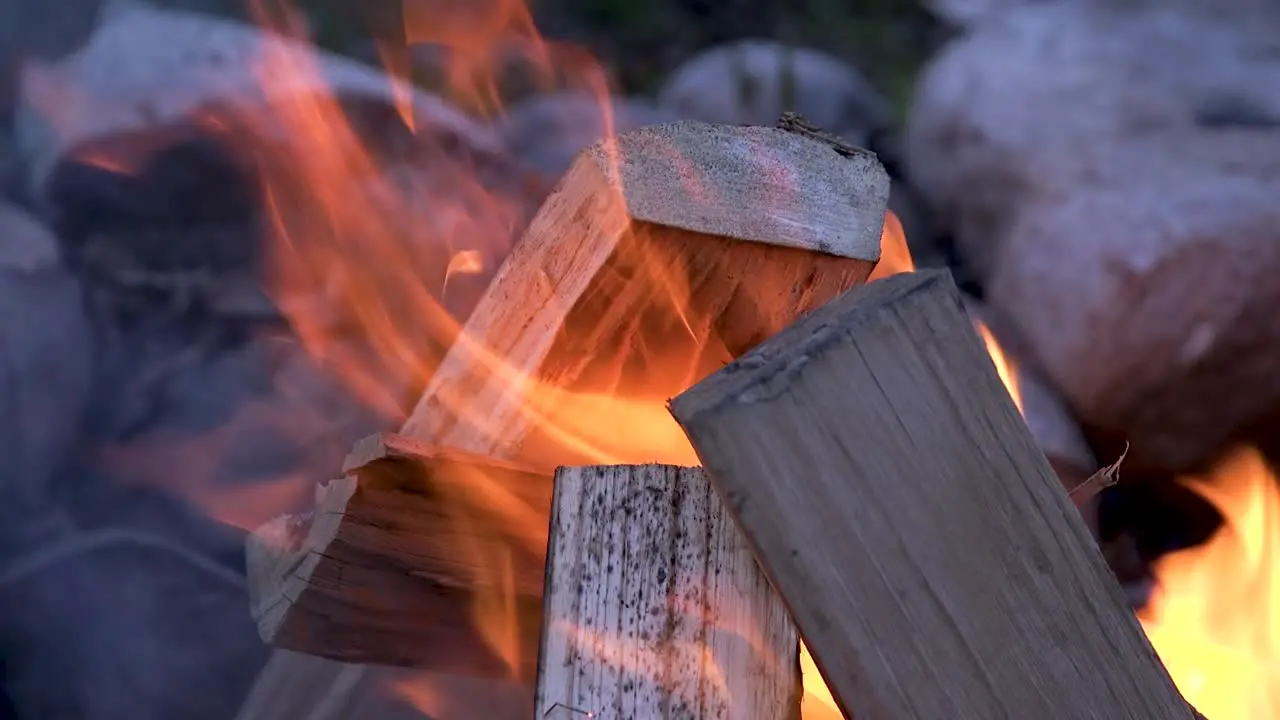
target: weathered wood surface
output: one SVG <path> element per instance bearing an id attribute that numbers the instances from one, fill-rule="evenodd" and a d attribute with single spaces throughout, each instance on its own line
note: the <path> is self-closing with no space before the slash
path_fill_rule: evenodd
<path id="1" fill-rule="evenodd" d="M 688 434 L 716 487 L 785 601 L 843 712 L 860 720 L 1035 718 L 1193 718 L 1144 634 L 1082 520 L 1016 411 L 945 272 L 919 272 L 870 283 L 807 317 L 672 401 L 670 409 Z"/>
<path id="2" fill-rule="evenodd" d="M 651 448 L 619 447 L 616 428 L 574 421 L 584 409 L 565 395 L 567 391 L 642 393 L 656 405 L 799 317 L 865 280 L 878 258 L 889 184 L 884 170 L 870 152 L 844 157 L 822 142 L 777 129 L 681 122 L 636 130 L 588 148 L 577 159 L 501 268 L 467 323 L 461 338 L 444 359 L 402 432 L 450 446 L 481 433 L 484 441 L 468 449 L 496 456 L 515 456 L 549 465 L 625 461 L 624 450 L 644 458 L 672 443 L 683 444 L 678 431 L 659 410 L 656 416 L 670 431 L 653 437 Z M 568 451 L 563 441 L 527 438 L 524 430 L 536 415 L 539 425 L 571 425 L 592 449 Z"/>
<path id="3" fill-rule="evenodd" d="M 604 718 L 755 720 L 785 720 L 798 717 L 800 701 L 799 640 L 794 625 L 700 468 L 657 465 L 562 467 L 556 474 L 535 717 L 555 717 L 555 711 L 574 707 Z"/>
<path id="4" fill-rule="evenodd" d="M 402 428 L 401 435 L 487 456 L 512 459 L 547 470 L 563 464 L 603 462 L 692 462 L 687 443 L 660 403 L 798 318 L 866 279 L 877 261 L 890 181 L 871 153 L 844 157 L 820 141 L 773 129 L 679 123 L 635 130 L 585 150 L 541 209 L 496 276 Z M 353 707 L 341 717 L 364 720 L 363 703 L 350 703 L 346 685 L 317 683 L 310 672 L 288 673 L 289 657 L 276 654 L 271 663 L 285 666 L 262 676 L 253 697 L 294 698 L 290 711 L 247 702 L 237 720 L 324 719 L 323 707 Z M 595 392 L 611 396 L 622 388 L 630 395 L 631 424 L 617 425 L 597 407 L 576 400 Z M 515 688 L 526 688 L 531 709 L 533 686 L 493 682 L 489 695 L 511 696 Z M 478 715 L 459 698 L 457 715 L 440 715 L 434 720 L 470 720 Z M 488 709 L 483 717 L 526 717 L 530 708 L 513 706 L 507 714 Z M 452 676 L 438 675 L 431 684 L 445 695 L 456 685 Z M 354 685 L 386 684 L 366 676 Z"/>
<path id="5" fill-rule="evenodd" d="M 346 476 L 318 487 L 315 511 L 305 517 L 282 517 L 253 533 L 247 548 L 251 609 L 264 640 L 277 647 L 342 661 L 422 668 L 465 675 L 533 679 L 541 615 L 548 515 L 551 505 L 552 477 L 511 464 L 427 445 L 385 432 L 361 441 L 346 462 Z M 499 621 L 510 635 L 499 644 L 478 624 Z"/>

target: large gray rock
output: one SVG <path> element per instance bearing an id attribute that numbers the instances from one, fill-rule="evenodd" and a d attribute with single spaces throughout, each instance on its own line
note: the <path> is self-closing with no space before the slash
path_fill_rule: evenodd
<path id="1" fill-rule="evenodd" d="M 311 500 L 313 484 L 329 476 L 357 439 L 381 429 L 390 429 L 402 413 L 396 408 L 371 408 L 343 382 L 342 362 L 378 375 L 387 397 L 397 398 L 401 407 L 414 401 L 401 365 L 379 363 L 362 347 L 331 346 L 335 365 L 326 367 L 311 357 L 295 339 L 265 337 L 235 346 L 219 341 L 215 330 L 207 341 L 193 341 L 182 328 L 159 326 L 129 334 L 113 346 L 103 364 L 90 429 L 107 450 L 98 461 L 117 485 L 150 487 L 187 500 L 211 517 L 249 530 L 279 514 L 296 511 Z"/>
<path id="2" fill-rule="evenodd" d="M 13 112 L 17 103 L 20 69 L 23 62 L 33 59 L 50 61 L 71 52 L 88 38 L 96 22 L 103 0 L 69 0 L 53 3 L 42 0 L 6 0 L 0 3 L 0 137 L 7 135 Z"/>
<path id="3" fill-rule="evenodd" d="M 1270 371 L 1280 359 L 1280 328 L 1272 309 L 1280 289 L 1280 213 L 1276 199 L 1280 186 L 1280 23 L 1243 1 L 1220 13 L 1194 0 L 1168 3 L 1062 0 L 1019 7 L 986 19 L 934 60 L 918 87 L 908 139 L 908 159 L 913 178 L 952 227 L 966 260 L 978 268 L 993 307 L 1012 321 L 1033 357 L 1084 424 L 1101 435 L 1132 441 L 1131 467 L 1183 472 L 1210 457 L 1235 433 L 1275 411 L 1280 391 Z"/>
<path id="4" fill-rule="evenodd" d="M 763 40 L 744 40 L 708 49 L 681 65 L 664 84 L 659 93 L 659 101 L 687 118 L 726 124 L 773 125 L 783 111 L 796 111 L 823 129 L 840 135 L 856 143 L 864 143 L 869 133 L 888 123 L 891 113 L 887 103 L 854 66 L 819 51 Z"/>
<path id="5" fill-rule="evenodd" d="M 116 720 L 120 718 L 187 718 L 191 720 L 222 720 L 233 716 L 267 654 L 248 614 L 242 573 L 202 556 L 170 538 L 127 528 L 64 536 L 32 549 L 23 563 L 7 566 L 0 580 L 0 599 L 7 611 L 0 618 L 0 646 L 3 650 L 5 690 L 19 717 L 59 720 Z"/>
<path id="6" fill-rule="evenodd" d="M 1078 0 L 1024 5 L 991 17 L 942 51 L 923 72 L 913 103 L 908 131 L 907 158 L 910 174 L 944 222 L 955 229 L 958 244 L 982 276 L 990 272 L 994 254 L 1018 208 L 1027 203 L 1064 192 L 1112 172 L 1113 149 L 1152 136 L 1210 126 L 1266 124 L 1268 118 L 1280 123 L 1280 57 L 1273 25 L 1248 26 L 1182 10 L 1158 8 L 1131 10 Z"/>
<path id="7" fill-rule="evenodd" d="M 1078 4 L 1117 9 L 1163 8 L 1195 13 L 1209 13 L 1219 19 L 1230 17 L 1233 21 L 1246 22 L 1272 18 L 1279 9 L 1272 0 L 1073 0 Z M 1032 5 L 1043 4 L 1044 0 L 925 0 L 925 4 L 934 15 L 954 27 L 963 30 L 978 26 L 987 19 L 1014 8 Z"/>
<path id="8" fill-rule="evenodd" d="M 244 532 L 209 517 L 248 527 L 308 504 L 316 482 L 330 476 L 356 439 L 386 426 L 292 341 L 263 339 L 232 346 L 212 341 L 193 346 L 182 327 L 160 324 L 138 330 L 108 350 L 90 429 L 97 444 L 81 465 L 62 473 L 56 488 L 56 512 L 65 521 L 35 542 L 6 543 L 0 549 L 0 660 L 6 692 L 21 717 L 94 720 L 133 718 L 223 720 L 234 716 L 268 654 L 249 615 L 243 564 Z"/>
<path id="9" fill-rule="evenodd" d="M 578 152 L 612 132 L 616 134 L 643 126 L 660 124 L 682 119 L 676 111 L 641 98 L 618 98 L 603 102 L 596 96 L 584 93 L 564 92 L 533 97 L 514 106 L 498 125 L 510 151 L 533 168 L 557 178 L 565 172 Z"/>
<path id="10" fill-rule="evenodd" d="M 378 70 L 231 20 L 138 5 L 116 8 L 81 50 L 55 64 L 30 64 L 23 75 L 21 104 L 16 115 L 16 141 L 30 168 L 33 186 L 39 191 L 58 161 L 97 141 L 118 136 L 144 135 L 212 109 L 231 107 L 256 130 L 286 139 L 298 130 L 281 124 L 269 106 L 268 90 L 289 97 L 332 91 L 340 101 L 395 106 L 397 85 Z M 451 136 L 479 152 L 498 153 L 502 147 L 496 135 L 431 94 L 405 90 L 420 125 Z"/>
<path id="11" fill-rule="evenodd" d="M 1043 369 L 1088 426 L 1127 438 L 1133 443 L 1132 465 L 1180 472 L 1210 458 L 1232 434 L 1265 416 L 1280 404 L 1280 386 L 1274 371 L 1280 358 L 1280 220 L 1280 139 L 1268 131 L 1237 131 L 1229 142 L 1194 144 L 1171 138 L 1116 150 L 1108 170 L 1095 182 L 1043 199 L 1021 211 L 1000 248 L 988 300 L 1017 326 Z M 1270 162 L 1226 162 L 1233 148 Z"/>
<path id="12" fill-rule="evenodd" d="M 93 348 L 78 283 L 62 265 L 56 238 L 43 226 L 17 207 L 0 202 L 0 419 L 0 451 L 6 459 L 0 467 L 0 485 L 10 514 L 0 514 L 0 523 L 9 526 L 26 519 L 19 509 L 39 505 L 53 473 L 77 440 L 89 393 Z"/>
<path id="13" fill-rule="evenodd" d="M 955 28 L 962 29 L 972 27 L 988 17 L 1011 8 L 1031 3 L 1036 0 L 925 0 L 926 7 L 937 17 Z"/>

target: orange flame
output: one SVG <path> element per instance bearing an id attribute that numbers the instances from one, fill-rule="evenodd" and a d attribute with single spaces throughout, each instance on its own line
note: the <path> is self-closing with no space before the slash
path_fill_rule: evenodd
<path id="1" fill-rule="evenodd" d="M 397 160 L 421 172 L 397 178 L 356 129 L 334 95 L 296 92 L 319 84 L 297 80 L 322 76 L 315 60 L 267 41 L 257 70 L 266 107 L 197 119 L 246 153 L 259 175 L 268 213 L 270 289 L 308 353 L 390 421 L 402 420 L 421 383 L 433 374 L 446 348 L 466 348 L 524 398 L 520 411 L 567 454 L 601 463 L 650 462 L 696 464 L 692 449 L 665 409 L 665 398 L 695 381 L 703 368 L 662 365 L 660 349 L 641 348 L 649 375 L 662 375 L 658 388 L 620 388 L 621 360 L 596 371 L 591 390 L 574 392 L 536 384 L 525 371 L 467 338 L 447 304 L 505 256 L 524 212 L 517 202 L 485 187 L 481 170 L 459 156 L 429 119 L 415 116 L 414 91 L 406 81 L 393 84 L 392 100 L 413 141 L 414 155 Z M 407 41 L 434 45 L 446 52 L 446 92 L 452 102 L 487 116 L 503 110 L 499 79 L 504 63 L 521 62 L 545 83 L 598 96 L 604 128 L 612 128 L 604 70 L 589 62 L 556 67 L 560 55 L 540 37 L 524 0 L 423 0 L 404 4 Z M 723 360 L 728 353 L 711 329 L 689 318 L 690 288 L 675 268 L 678 258 L 628 258 L 609 297 L 598 300 L 616 315 L 641 307 L 661 306 L 670 343 L 701 349 L 701 359 Z M 508 551 L 478 543 L 457 549 L 476 576 L 475 620 L 490 646 L 513 670 L 526 652 L 515 635 L 514 587 L 521 569 Z M 497 520 L 536 543 L 546 524 L 524 499 L 503 494 L 484 476 L 476 476 L 465 498 L 448 498 L 458 535 L 471 537 Z M 915 269 L 900 222 L 888 211 L 882 232 L 882 257 L 871 280 Z M 805 693 L 803 715 L 808 720 L 840 716 L 806 649 L 802 648 Z M 1021 410 L 1016 368 L 985 325 L 978 327 L 1001 377 Z M 286 38 L 300 34 L 290 14 L 257 8 L 259 17 Z M 406 700 L 425 706 L 439 701 L 439 694 L 415 682 L 399 687 Z M 137 160 L 86 154 L 87 161 L 122 173 L 138 168 Z M 407 57 L 382 47 L 389 74 L 402 80 L 410 75 Z M 483 422 L 488 407 L 475 403 L 447 409 L 467 421 Z M 67 92 L 68 99 L 50 112 L 92 112 L 82 96 Z M 258 514 L 234 518 L 247 525 L 272 514 L 270 497 L 256 497 Z M 194 489 L 193 497 L 230 518 L 226 495 L 211 499 Z M 616 337 L 584 337 L 582 343 L 633 342 L 639 331 L 617 322 L 632 332 Z M 1176 560 L 1162 565 L 1167 588 L 1176 588 Z M 297 487 L 286 479 L 269 493 L 292 498 Z M 1177 606 L 1167 602 L 1161 607 L 1162 629 Z M 284 140 L 261 126 L 286 129 Z M 697 197 L 707 189 L 689 186 L 684 191 Z M 369 354 L 351 352 L 352 344 L 369 347 Z M 698 173 L 676 173 L 694 180 Z"/>
<path id="2" fill-rule="evenodd" d="M 1009 393 L 1020 413 L 1024 411 L 1019 379 L 1016 366 L 1008 356 L 988 327 L 980 321 L 975 321 L 975 324 L 991 358 L 999 376 Z"/>
<path id="3" fill-rule="evenodd" d="M 452 0 L 426 0 L 403 4 L 405 39 L 410 45 L 433 45 L 447 53 L 445 65 L 446 80 L 452 99 L 465 107 L 487 114 L 500 111 L 502 104 L 499 82 L 504 64 L 514 62 L 530 67 L 548 83 L 554 71 L 551 62 L 551 46 L 542 38 L 535 25 L 527 3 L 523 0 L 479 0 L 462 3 Z M 592 78 L 590 85 L 596 86 L 597 78 Z M 598 69 L 592 69 L 589 74 L 594 75 Z"/>
<path id="4" fill-rule="evenodd" d="M 1181 480 L 1213 504 L 1225 518 L 1225 523 L 1206 544 L 1167 555 L 1158 560 L 1155 570 L 1158 583 L 1154 596 L 1140 616 L 1149 638 L 1187 699 L 1205 716 L 1214 720 L 1238 720 L 1280 717 L 1280 575 L 1273 571 L 1280 558 L 1280 493 L 1275 472 L 1255 448 L 1243 447 L 1230 454 L 1206 475 Z"/>

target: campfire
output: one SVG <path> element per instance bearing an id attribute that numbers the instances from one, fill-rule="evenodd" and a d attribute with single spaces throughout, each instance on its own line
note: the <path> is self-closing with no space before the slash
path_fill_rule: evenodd
<path id="1" fill-rule="evenodd" d="M 1274 472 L 1254 448 L 1239 448 L 1203 477 L 1188 477 L 1182 481 L 1211 502 L 1227 520 L 1206 545 L 1169 554 L 1159 559 L 1156 571 L 1158 582 L 1153 599 L 1140 615 L 1147 632 L 1185 696 L 1208 718 L 1276 717 L 1280 712 L 1280 666 L 1276 661 L 1276 648 L 1280 646 L 1280 633 L 1274 611 L 1278 589 L 1274 567 L 1279 557 L 1277 525 L 1280 520 L 1280 497 Z"/>
<path id="2" fill-rule="evenodd" d="M 368 716 L 369 688 L 387 689 L 425 713 L 480 717 L 537 711 L 539 717 L 612 716 L 698 700 L 672 716 L 778 717 L 796 706 L 803 718 L 928 716 L 936 708 L 1066 710 L 1066 703 L 1192 717 L 1119 598 L 1066 493 L 1020 424 L 1019 370 L 987 326 L 963 314 L 948 278 L 915 269 L 900 223 L 885 207 L 889 182 L 875 157 L 789 115 L 771 129 L 678 123 L 613 134 L 583 152 L 534 215 L 488 189 L 471 159 L 452 152 L 405 82 L 390 91 L 412 146 L 450 180 L 450 204 L 383 172 L 383 162 L 336 97 L 321 91 L 326 79 L 301 39 L 263 45 L 255 104 L 207 111 L 197 122 L 236 150 L 260 182 L 271 229 L 267 289 L 310 354 L 400 429 L 360 442 L 333 480 L 316 488 L 314 512 L 253 526 L 248 551 L 253 610 L 264 638 L 278 649 L 240 718 Z M 1228 518 L 1210 544 L 1164 557 L 1142 627 L 1185 699 L 1213 720 L 1280 715 L 1271 568 L 1280 507 L 1271 470 L 1247 447 L 1202 478 L 1184 479 Z M 523 5 L 502 1 L 457 22 L 408 17 L 406 37 L 446 49 L 448 92 L 478 112 L 501 114 L 496 65 L 517 58 L 547 83 L 598 97 L 607 121 L 608 79 L 596 66 L 557 67 Z M 943 611 L 918 600 L 924 587 L 974 616 L 948 640 Z M 945 567 L 948 537 L 976 558 L 966 571 L 1009 589 L 1006 595 Z M 1027 697 L 993 692 L 996 679 L 1041 684 Z M 913 444 L 950 423 L 1000 431 L 956 430 L 928 448 Z M 938 481 L 938 498 L 892 487 L 923 477 Z M 94 156 L 85 161 L 127 173 L 136 158 Z M 853 547 L 859 558 L 838 564 L 836 551 L 787 542 Z M 904 428 L 871 431 L 876 414 L 903 419 Z M 1013 536 L 1030 548 L 1010 560 L 999 545 Z M 918 512 L 877 506 L 891 498 L 920 504 Z M 843 333 L 838 352 L 819 342 L 833 327 Z M 995 628 L 1021 632 L 997 640 L 968 636 Z M 300 33 L 276 12 L 272 23 L 284 37 Z M 788 469 L 799 498 L 768 472 Z M 918 576 L 881 564 L 919 560 Z M 768 395 L 775 417 L 742 399 Z M 1000 649 L 1026 653 L 1017 664 L 999 660 Z M 627 522 L 646 529 L 645 544 L 628 535 Z M 336 340 L 356 333 L 368 353 Z M 921 688 L 909 704 L 897 681 Z M 759 705 L 743 711 L 732 699 L 744 695 Z"/>

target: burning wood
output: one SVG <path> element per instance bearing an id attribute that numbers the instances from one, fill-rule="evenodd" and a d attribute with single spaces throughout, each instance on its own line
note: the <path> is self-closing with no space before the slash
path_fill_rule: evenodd
<path id="1" fill-rule="evenodd" d="M 683 434 L 662 408 L 664 400 L 867 277 L 878 258 L 889 184 L 885 171 L 871 153 L 840 154 L 823 141 L 775 128 L 730 127 L 687 122 L 635 130 L 584 150 L 543 207 L 490 286 L 401 431 L 404 435 L 486 456 L 515 459 L 542 469 L 578 462 L 692 462 L 693 455 Z M 383 673 L 334 664 L 330 683 L 317 683 L 315 668 L 278 649 L 239 717 L 243 720 L 372 716 L 353 693 Z M 513 642 L 509 662 L 521 668 L 537 647 Z M 458 683 L 441 675 L 431 689 L 446 694 Z M 493 684 L 487 696 L 511 690 L 511 683 Z M 501 717 L 469 708 L 458 716 Z"/>
<path id="2" fill-rule="evenodd" d="M 601 717 L 681 717 L 781 720 L 798 716 L 800 696 L 798 637 L 785 608 L 760 571 L 742 537 L 699 468 L 649 465 L 561 468 L 556 477 L 547 572 L 547 588 L 535 717 L 552 717 L 555 709 L 577 710 Z"/>
<path id="3" fill-rule="evenodd" d="M 639 129 L 590 147 L 579 156 L 496 276 L 404 428 L 404 433 L 453 446 L 479 432 L 485 437 L 472 451 L 499 456 L 521 456 L 549 467 L 574 462 L 622 462 L 626 455 L 654 457 L 660 449 L 684 444 L 677 428 L 660 412 L 660 403 L 799 317 L 867 279 L 878 257 L 889 181 L 871 153 L 840 154 L 820 140 L 779 129 L 681 122 Z M 650 447 L 634 447 L 641 440 L 590 409 L 591 399 L 620 393 L 648 399 L 665 434 L 649 439 Z M 525 442 L 527 431 L 535 424 L 543 434 L 554 428 L 562 437 Z"/>
<path id="4" fill-rule="evenodd" d="M 250 538 L 247 551 L 252 609 L 263 639 L 274 646 L 347 662 L 367 662 L 504 678 L 511 670 L 474 622 L 477 588 L 497 585 L 508 578 L 495 577 L 484 558 L 468 554 L 479 543 L 490 553 L 507 557 L 513 583 L 508 628 L 527 647 L 537 647 L 551 486 L 550 478 L 511 464 L 429 446 L 397 435 L 383 434 L 362 440 L 347 460 L 344 477 L 318 487 L 315 511 L 307 518 L 283 517 L 260 529 Z M 531 661 L 516 674 L 532 681 L 535 668 Z"/>
<path id="5" fill-rule="evenodd" d="M 875 282 L 817 311 L 674 400 L 670 406 L 713 478 L 713 483 L 787 604 L 843 712 L 860 720 L 955 717 L 981 718 L 1194 717 L 1144 636 L 1085 526 L 1012 404 L 946 273 L 920 272 Z"/>

